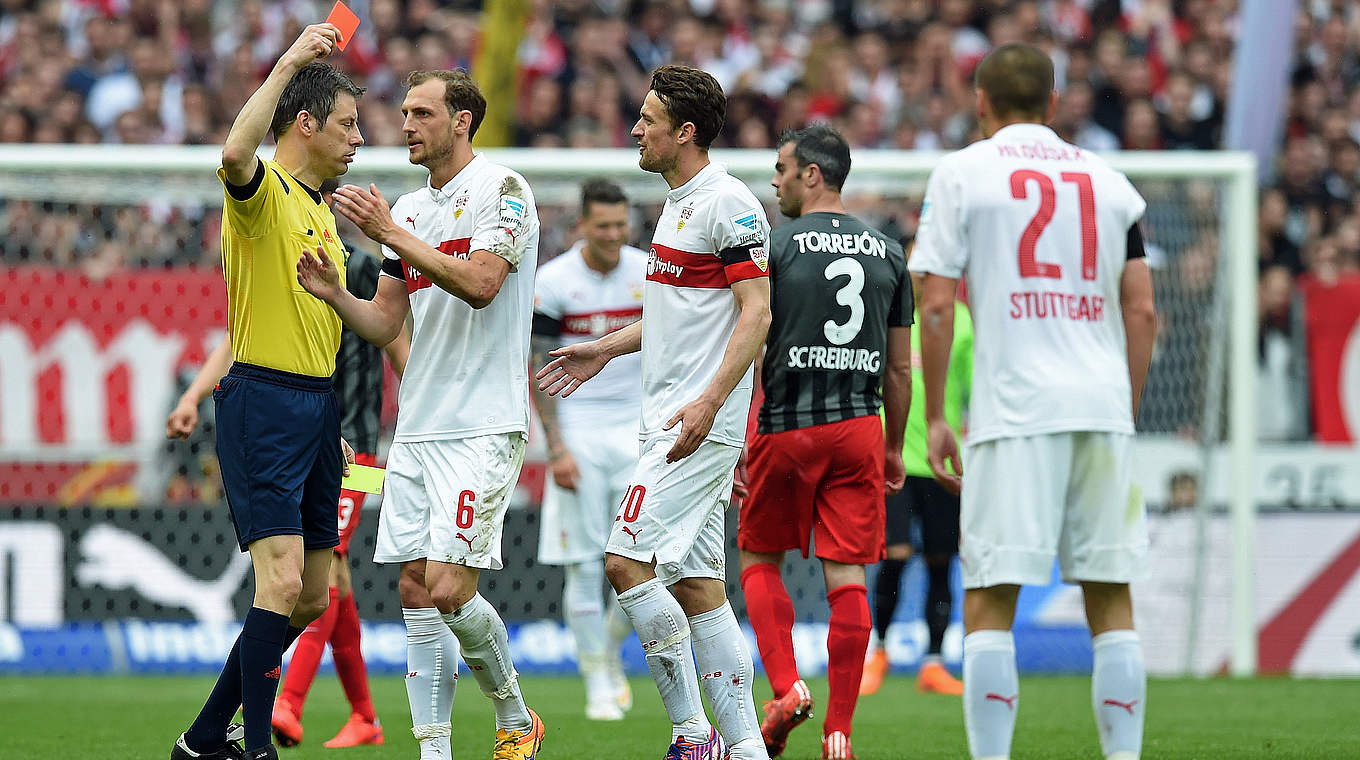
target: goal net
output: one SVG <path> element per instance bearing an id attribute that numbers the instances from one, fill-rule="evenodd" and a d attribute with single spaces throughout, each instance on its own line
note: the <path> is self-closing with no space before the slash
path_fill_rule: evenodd
<path id="1" fill-rule="evenodd" d="M 93 550 L 81 543 L 89 524 L 108 522 L 213 577 L 233 572 L 227 557 L 202 559 L 204 545 L 230 544 L 230 524 L 194 510 L 220 501 L 209 418 L 188 443 L 166 444 L 164 418 L 225 325 L 225 293 L 218 270 L 222 189 L 214 174 L 220 157 L 216 147 L 0 146 L 0 503 L 19 506 L 15 520 L 59 522 L 70 565 Z M 1110 156 L 1149 200 L 1144 230 L 1156 288 L 1160 328 L 1140 418 L 1137 475 L 1153 515 L 1154 578 L 1136 591 L 1150 665 L 1161 672 L 1209 672 L 1230 661 L 1234 673 L 1250 673 L 1256 661 L 1252 590 L 1255 309 L 1255 179 L 1252 159 L 1233 153 L 1141 153 Z M 505 150 L 486 150 L 487 155 L 525 174 L 537 197 L 542 227 L 540 262 L 571 246 L 581 180 L 599 175 L 618 181 L 633 203 L 633 242 L 645 246 L 667 189 L 660 177 L 640 171 L 631 150 Z M 845 191 L 847 206 L 868 223 L 906 240 L 914 234 L 925 184 L 936 154 L 858 151 Z M 501 608 L 516 619 L 557 617 L 558 584 L 528 559 L 498 578 Z M 409 165 L 404 149 L 365 148 L 343 181 L 377 186 L 389 200 L 425 183 L 425 170 Z M 104 594 L 61 569 L 67 587 L 61 609 L 24 613 L 41 617 L 155 616 L 162 606 L 129 607 L 128 595 Z M 1057 584 L 1026 597 L 1018 625 L 1081 628 L 1079 600 Z M 715 151 L 714 157 L 764 199 L 772 224 L 780 221 L 771 189 L 774 151 Z M 810 564 L 791 568 L 801 619 L 825 620 L 820 571 Z M 518 502 L 532 508 L 541 492 L 544 452 L 533 443 Z M 389 580 L 356 569 L 356 582 L 384 587 L 365 615 L 397 617 Z M 895 647 L 917 647 L 925 633 L 918 620 L 901 625 Z M 507 534 L 507 542 L 528 549 L 537 539 L 529 519 Z M 1057 638 L 1045 658 L 1077 657 Z M 1234 520 L 1209 518 L 1212 511 L 1233 512 Z M 958 630 L 948 644 L 957 654 Z"/>

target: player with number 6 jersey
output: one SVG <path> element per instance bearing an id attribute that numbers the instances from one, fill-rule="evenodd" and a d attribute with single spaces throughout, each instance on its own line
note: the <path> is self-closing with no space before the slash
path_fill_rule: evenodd
<path id="1" fill-rule="evenodd" d="M 495 607 L 477 592 L 481 571 L 500 569 L 503 524 L 523 461 L 527 431 L 529 338 L 539 227 L 533 194 L 522 176 L 475 153 L 470 143 L 486 112 L 486 100 L 468 73 L 459 71 L 413 71 L 402 107 L 410 160 L 429 169 L 427 186 L 401 196 L 390 208 L 376 188 L 341 187 L 336 193 L 336 208 L 382 246 L 385 259 L 376 297 L 364 302 L 336 287 L 332 274 L 308 256 L 298 263 L 298 281 L 332 306 L 355 332 L 377 344 L 399 329 L 409 312 L 413 320 L 412 345 L 399 396 L 397 427 L 390 453 L 374 560 L 402 564 L 399 589 L 407 632 L 408 671 L 405 682 L 422 760 L 450 758 L 451 715 L 458 649 L 496 713 L 493 760 L 533 760 L 541 744 L 545 725 L 525 704 L 510 655 L 507 630 Z"/>
<path id="2" fill-rule="evenodd" d="M 964 580 L 964 708 L 970 749 L 975 759 L 1008 757 L 1019 698 L 1011 625 L 1021 584 L 1047 584 L 1055 557 L 1065 581 L 1082 584 L 1093 641 L 1093 705 L 1103 752 L 1110 760 L 1136 760 L 1141 750 L 1146 689 L 1142 653 L 1133 624 L 1128 584 L 1144 571 L 1148 536 L 1141 494 L 1130 478 L 1134 421 L 1151 354 L 1154 316 L 1152 289 L 1138 224 L 1146 204 L 1128 180 L 1095 155 L 1061 140 L 1045 123 L 1055 104 L 1052 63 L 1041 50 L 1019 43 L 996 47 L 977 67 L 977 111 L 985 139 L 942 159 L 929 180 L 910 270 L 924 275 L 921 300 L 921 337 L 930 466 L 936 478 L 956 490 L 961 486 L 961 558 Z M 956 439 L 943 411 L 958 279 L 967 277 L 975 330 L 974 363 L 966 469 L 959 464 Z"/>

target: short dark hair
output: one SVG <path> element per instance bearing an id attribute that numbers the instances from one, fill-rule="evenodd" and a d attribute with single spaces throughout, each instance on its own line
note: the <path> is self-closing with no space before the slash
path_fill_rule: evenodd
<path id="1" fill-rule="evenodd" d="M 472 116 L 468 136 L 470 140 L 474 137 L 486 114 L 487 102 L 476 83 L 467 71 L 460 69 L 452 70 L 420 70 L 411 72 L 405 80 L 405 85 L 409 89 L 436 78 L 445 84 L 444 100 L 450 116 L 455 116 L 459 111 L 468 110 Z"/>
<path id="2" fill-rule="evenodd" d="M 851 167 L 851 157 L 848 143 L 836 129 L 824 123 L 818 123 L 796 130 L 786 130 L 780 136 L 777 149 L 788 143 L 794 143 L 793 154 L 800 169 L 813 164 L 817 165 L 828 188 L 840 192 Z"/>
<path id="3" fill-rule="evenodd" d="M 1045 118 L 1054 86 L 1054 72 L 1051 58 L 1036 47 L 1023 43 L 1009 43 L 996 48 L 986 55 L 978 65 L 975 76 L 976 87 L 986 93 L 996 117 L 1022 116 L 1041 119 Z"/>
<path id="4" fill-rule="evenodd" d="M 619 185 L 600 176 L 586 180 L 583 184 L 581 190 L 581 213 L 583 217 L 588 215 L 590 204 L 594 203 L 611 204 L 627 203 L 627 199 Z"/>
<path id="5" fill-rule="evenodd" d="M 721 131 L 725 122 L 726 98 L 720 85 L 713 76 L 699 69 L 680 65 L 664 65 L 654 70 L 649 88 L 656 93 L 674 127 L 678 127 L 687 122 L 695 125 L 695 143 L 702 148 L 708 148 Z"/>
<path id="6" fill-rule="evenodd" d="M 365 88 L 357 86 L 348 75 L 322 62 L 311 62 L 296 72 L 285 87 L 277 103 L 270 131 L 277 142 L 293 124 L 299 112 L 306 111 L 319 121 L 322 126 L 334 110 L 337 95 L 343 92 L 349 93 L 357 100 L 365 93 Z"/>

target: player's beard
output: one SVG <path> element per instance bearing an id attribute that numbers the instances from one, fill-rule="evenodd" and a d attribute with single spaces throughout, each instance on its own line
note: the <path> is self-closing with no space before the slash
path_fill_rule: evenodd
<path id="1" fill-rule="evenodd" d="M 801 217 L 801 199 L 786 196 L 778 198 L 780 212 L 787 218 L 795 219 Z"/>
<path id="2" fill-rule="evenodd" d="M 674 168 L 676 161 L 674 156 L 664 158 L 656 155 L 651 149 L 647 149 L 640 154 L 639 161 L 639 167 L 645 171 L 656 173 L 664 173 Z"/>
<path id="3" fill-rule="evenodd" d="M 411 162 L 428 168 L 437 165 L 451 158 L 454 152 L 454 142 L 451 136 L 447 139 L 436 143 L 426 140 L 422 142 L 420 150 L 416 155 L 411 156 Z"/>

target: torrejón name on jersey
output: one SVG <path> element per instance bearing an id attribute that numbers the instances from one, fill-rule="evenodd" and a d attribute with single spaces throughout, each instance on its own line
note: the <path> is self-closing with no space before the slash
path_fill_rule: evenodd
<path id="1" fill-rule="evenodd" d="M 763 433 L 780 432 L 875 414 L 881 405 L 880 388 L 890 327 L 903 327 L 912 324 L 913 300 L 902 248 L 898 243 L 847 214 L 814 211 L 775 229 L 771 236 L 770 263 L 772 319 L 762 377 L 766 396 L 759 412 L 759 430 Z"/>

